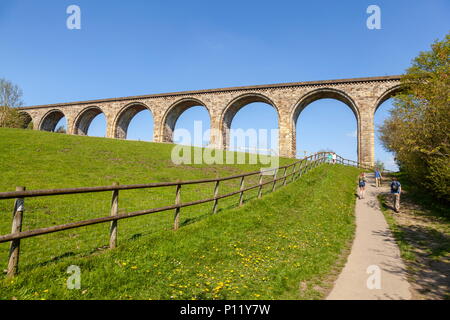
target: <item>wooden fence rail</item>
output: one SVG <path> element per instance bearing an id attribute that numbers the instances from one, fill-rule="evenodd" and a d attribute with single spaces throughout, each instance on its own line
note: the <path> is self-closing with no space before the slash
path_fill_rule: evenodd
<path id="1" fill-rule="evenodd" d="M 174 210 L 174 224 L 173 229 L 177 230 L 179 226 L 181 208 L 197 205 L 213 201 L 212 213 L 217 213 L 218 200 L 239 194 L 239 206 L 243 205 L 245 192 L 258 188 L 258 198 L 262 198 L 262 190 L 265 185 L 272 185 L 271 191 L 274 191 L 278 181 L 283 181 L 282 186 L 286 185 L 289 177 L 291 182 L 298 178 L 305 173 L 323 163 L 328 161 L 329 152 L 320 152 L 304 158 L 289 165 L 220 178 L 162 183 L 155 183 L 128 185 L 120 185 L 116 182 L 111 186 L 90 187 L 26 191 L 25 187 L 17 187 L 15 192 L 0 192 L 0 200 L 9 199 L 16 199 L 14 204 L 12 228 L 10 234 L 0 235 L 0 243 L 11 241 L 7 273 L 7 277 L 14 277 L 18 272 L 20 249 L 20 240 L 26 238 L 97 224 L 110 222 L 110 235 L 109 248 L 117 247 L 118 220 L 167 211 Z M 25 198 L 86 193 L 103 192 L 112 192 L 111 210 L 108 216 L 26 231 L 22 231 L 22 221 L 25 202 Z M 176 186 L 175 204 L 167 206 L 126 213 L 119 213 L 119 191 L 149 188 L 169 187 Z M 181 199 L 182 185 L 199 184 L 215 183 L 213 198 L 204 199 L 183 203 Z M 240 178 L 240 189 L 226 194 L 219 195 L 219 182 Z M 336 163 L 352 166 L 372 171 L 372 167 L 363 165 L 355 161 L 336 156 Z M 245 178 L 259 174 L 259 183 L 245 188 Z M 263 175 L 273 175 L 273 179 L 263 182 Z M 280 169 L 284 169 L 281 177 L 276 177 Z M 292 167 L 291 173 L 287 171 Z"/>

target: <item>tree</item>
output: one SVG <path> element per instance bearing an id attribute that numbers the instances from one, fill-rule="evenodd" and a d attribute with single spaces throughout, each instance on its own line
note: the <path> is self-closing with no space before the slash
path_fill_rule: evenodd
<path id="1" fill-rule="evenodd" d="M 17 128 L 24 128 L 26 127 L 25 123 L 25 119 L 23 117 L 16 109 L 5 106 L 0 106 L 0 127 Z"/>
<path id="2" fill-rule="evenodd" d="M 385 169 L 385 165 L 381 160 L 377 160 L 375 164 L 375 168 L 378 168 L 380 171 L 384 171 Z"/>
<path id="3" fill-rule="evenodd" d="M 379 129 L 381 141 L 386 149 L 395 153 L 397 161 L 401 170 L 406 172 L 412 181 L 417 185 L 431 191 L 439 198 L 450 201 L 450 80 L 450 33 L 443 40 L 435 42 L 431 47 L 431 51 L 423 52 L 414 59 L 413 63 L 401 80 L 402 92 L 394 98 L 394 107 L 390 112 L 390 116 Z"/>
<path id="4" fill-rule="evenodd" d="M 54 131 L 57 133 L 66 133 L 66 131 L 65 127 L 61 125 L 62 126 L 60 126 Z"/>
<path id="5" fill-rule="evenodd" d="M 11 108 L 15 108 L 23 106 L 22 95 L 23 94 L 21 89 L 16 85 L 9 81 L 5 79 L 0 79 L 0 106 L 6 106 Z"/>
<path id="6" fill-rule="evenodd" d="M 322 153 L 320 152 L 327 153 L 335 153 L 337 154 L 335 151 L 329 148 L 325 148 L 318 150 L 317 153 Z"/>
<path id="7" fill-rule="evenodd" d="M 24 117 L 18 112 L 15 108 L 19 107 L 23 105 L 22 96 L 22 90 L 16 85 L 5 79 L 0 79 L 0 127 L 24 128 L 26 126 Z"/>

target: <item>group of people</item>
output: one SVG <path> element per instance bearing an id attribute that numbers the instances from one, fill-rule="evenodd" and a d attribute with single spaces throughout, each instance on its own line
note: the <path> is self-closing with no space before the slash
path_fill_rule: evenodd
<path id="1" fill-rule="evenodd" d="M 397 178 L 393 176 L 390 186 L 390 191 L 392 195 L 393 200 L 393 206 L 396 212 L 399 212 L 400 207 L 400 203 L 401 185 Z M 358 195 L 359 199 L 364 199 L 365 189 L 366 184 L 367 180 L 364 172 L 362 172 L 359 177 L 358 182 Z M 382 177 L 380 169 L 376 167 L 374 174 L 375 180 L 375 184 L 376 188 L 381 186 Z"/>
<path id="2" fill-rule="evenodd" d="M 392 195 L 393 200 L 393 206 L 396 212 L 399 212 L 400 207 L 400 203 L 401 185 L 397 178 L 393 176 L 390 186 L 390 191 Z M 366 184 L 367 180 L 364 172 L 360 174 L 358 181 L 358 195 L 359 199 L 364 199 L 365 189 Z M 375 180 L 375 187 L 377 188 L 381 187 L 382 179 L 383 179 L 380 168 L 375 168 L 374 174 Z M 336 163 L 337 156 L 335 152 L 330 152 L 327 156 L 328 162 L 334 164 Z"/>
<path id="3" fill-rule="evenodd" d="M 327 155 L 328 161 L 329 163 L 336 164 L 337 157 L 336 153 L 332 152 Z"/>

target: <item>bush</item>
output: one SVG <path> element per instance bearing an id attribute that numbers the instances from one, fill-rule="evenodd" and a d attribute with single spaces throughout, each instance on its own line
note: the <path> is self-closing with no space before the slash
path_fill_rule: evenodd
<path id="1" fill-rule="evenodd" d="M 26 123 L 25 117 L 21 114 L 20 114 L 18 110 L 5 106 L 1 106 L 0 109 L 0 127 L 19 128 L 24 128 L 28 127 L 29 123 Z"/>

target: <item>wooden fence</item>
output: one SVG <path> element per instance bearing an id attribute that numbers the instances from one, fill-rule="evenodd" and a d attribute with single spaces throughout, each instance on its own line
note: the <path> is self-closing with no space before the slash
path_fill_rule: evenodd
<path id="1" fill-rule="evenodd" d="M 17 187 L 15 192 L 0 192 L 0 200 L 9 199 L 15 199 L 13 214 L 11 234 L 0 235 L 0 243 L 11 241 L 7 273 L 7 277 L 14 277 L 18 272 L 18 267 L 21 239 L 102 223 L 110 222 L 110 236 L 109 247 L 114 249 L 117 245 L 118 220 L 172 210 L 174 211 L 174 230 L 179 229 L 180 214 L 182 208 L 209 202 L 213 202 L 212 213 L 217 213 L 218 200 L 239 194 L 238 206 L 242 205 L 244 201 L 244 192 L 258 188 L 258 198 L 262 197 L 262 187 L 271 184 L 271 191 L 275 191 L 277 181 L 283 181 L 282 186 L 287 185 L 288 179 L 292 182 L 308 171 L 327 161 L 329 153 L 321 152 L 309 156 L 285 166 L 220 178 L 162 183 L 154 183 L 130 185 L 120 185 L 116 183 L 110 186 L 39 190 L 26 191 L 26 187 Z M 111 208 L 110 215 L 108 216 L 26 231 L 22 231 L 22 224 L 25 198 L 61 195 L 102 192 L 112 192 Z M 176 187 L 175 196 L 175 202 L 173 205 L 126 213 L 119 213 L 119 191 L 161 187 Z M 200 184 L 211 183 L 215 184 L 213 196 L 209 198 L 185 203 L 181 202 L 181 190 L 184 185 Z M 235 179 L 240 179 L 240 189 L 226 194 L 219 195 L 220 182 Z M 360 163 L 337 156 L 336 163 L 353 166 L 372 171 L 372 167 L 361 165 Z M 259 174 L 259 183 L 245 188 L 245 178 Z M 273 175 L 273 179 L 263 183 L 263 175 Z M 277 178 L 278 170 L 283 170 L 282 176 Z"/>

